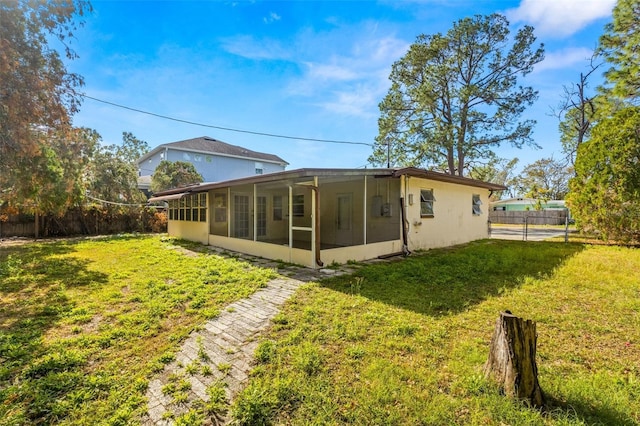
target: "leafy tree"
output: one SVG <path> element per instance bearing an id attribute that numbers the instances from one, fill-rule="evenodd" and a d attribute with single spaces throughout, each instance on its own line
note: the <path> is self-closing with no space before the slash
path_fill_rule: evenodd
<path id="1" fill-rule="evenodd" d="M 573 168 L 560 161 L 550 158 L 543 158 L 525 167 L 522 173 L 514 182 L 517 192 L 523 196 L 540 200 L 545 201 L 553 199 L 558 200 L 564 199 L 567 194 L 569 181 L 573 174 Z"/>
<path id="2" fill-rule="evenodd" d="M 43 134 L 55 133 L 57 141 L 66 133 L 72 133 L 70 116 L 78 110 L 81 96 L 75 90 L 84 83 L 79 75 L 68 72 L 59 53 L 50 46 L 50 42 L 60 41 L 68 60 L 75 58 L 75 54 L 66 43 L 71 38 L 78 25 L 74 19 L 92 10 L 90 4 L 83 0 L 53 0 L 45 2 L 22 0 L 0 1 L 0 171 L 0 188 L 11 189 L 10 182 L 18 181 L 10 173 L 38 162 L 37 167 L 50 165 L 54 168 L 47 173 L 58 174 L 53 156 L 56 151 L 55 147 L 48 145 L 48 139 L 43 139 Z"/>
<path id="3" fill-rule="evenodd" d="M 613 21 L 605 26 L 605 32 L 600 39 L 599 52 L 611 66 L 605 73 L 606 80 L 610 85 L 604 90 L 607 94 L 632 103 L 636 104 L 640 98 L 640 48 L 640 18 L 640 0 L 618 0 L 613 12 Z"/>
<path id="4" fill-rule="evenodd" d="M 149 150 L 148 143 L 139 139 L 129 132 L 123 132 L 123 141 L 121 145 L 114 144 L 100 147 L 95 156 L 89 192 L 94 201 L 101 200 L 115 206 L 119 204 L 136 204 L 146 202 L 146 197 L 138 188 L 138 172 L 136 160 Z"/>
<path id="5" fill-rule="evenodd" d="M 610 118 L 603 119 L 593 128 L 591 139 L 579 148 L 576 164 L 576 176 L 570 182 L 570 195 L 566 198 L 579 227 L 588 232 L 597 232 L 606 240 L 611 239 L 626 242 L 640 242 L 640 107 L 628 107 L 617 112 Z"/>
<path id="6" fill-rule="evenodd" d="M 90 168 L 99 139 L 93 130 L 82 128 L 74 128 L 58 132 L 41 130 L 38 135 L 36 149 L 28 156 L 17 156 L 14 160 L 14 168 L 4 175 L 2 180 L 6 188 L 3 192 L 1 203 L 6 203 L 2 209 L 8 213 L 24 212 L 33 214 L 35 218 L 36 239 L 38 235 L 39 216 L 46 213 L 61 216 L 71 207 L 79 205 L 83 202 Z"/>
<path id="7" fill-rule="evenodd" d="M 33 213 L 49 213 L 61 215 L 70 207 L 82 203 L 87 183 L 87 172 L 92 162 L 94 154 L 100 137 L 92 130 L 84 128 L 75 128 L 67 132 L 59 133 L 42 131 L 39 135 L 37 148 L 33 155 L 18 157 L 15 170 L 5 176 L 5 181 L 11 189 L 6 195 L 8 203 L 13 206 L 18 207 L 23 211 Z"/>
<path id="8" fill-rule="evenodd" d="M 422 165 L 435 166 L 444 164 L 446 173 L 463 176 L 470 160 L 490 157 L 494 148 L 505 142 L 521 148 L 524 144 L 536 146 L 530 137 L 534 120 L 517 121 L 525 109 L 535 101 L 537 94 L 531 87 L 518 86 L 518 76 L 527 75 L 544 56 L 543 46 L 531 49 L 535 40 L 532 27 L 526 26 L 518 31 L 512 41 L 509 37 L 509 23 L 503 15 L 494 14 L 461 19 L 446 34 L 420 35 L 403 58 L 393 64 L 390 78 L 392 86 L 380 105 L 379 134 L 369 161 L 374 164 L 386 164 L 388 156 L 391 163 L 399 165 Z"/>
<path id="9" fill-rule="evenodd" d="M 121 146 L 116 146 L 115 150 L 119 158 L 133 165 L 135 165 L 138 159 L 151 150 L 150 149 L 149 144 L 145 141 L 139 139 L 130 132 L 123 132 L 122 137 L 123 141 Z"/>
<path id="10" fill-rule="evenodd" d="M 172 188 L 182 187 L 203 182 L 203 178 L 195 168 L 193 164 L 187 162 L 179 161 L 173 162 L 164 160 L 159 163 L 152 176 L 151 183 L 151 189 L 153 193 Z"/>
<path id="11" fill-rule="evenodd" d="M 469 173 L 469 177 L 475 179 L 507 186 L 511 185 L 514 178 L 513 173 L 520 159 L 516 158 L 510 160 L 493 156 L 487 163 L 473 167 Z M 492 193 L 491 198 L 492 201 L 496 201 L 502 198 L 505 191 L 497 191 Z"/>

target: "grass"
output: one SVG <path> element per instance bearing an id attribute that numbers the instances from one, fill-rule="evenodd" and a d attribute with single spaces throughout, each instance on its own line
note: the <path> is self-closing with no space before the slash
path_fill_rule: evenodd
<path id="1" fill-rule="evenodd" d="M 145 394 L 150 376 L 175 359 L 175 353 L 184 338 L 207 319 L 214 317 L 228 304 L 251 294 L 276 275 L 272 270 L 255 268 L 244 262 L 207 254 L 190 254 L 184 251 L 185 244 L 165 237 L 125 235 L 100 239 L 67 241 L 0 248 L 0 425 L 43 424 L 133 424 L 146 409 Z M 174 389 L 167 389 L 178 401 L 186 391 L 184 381 L 176 381 Z"/>
<path id="2" fill-rule="evenodd" d="M 434 425 L 455 424 L 488 425 L 631 425 L 640 424 L 640 249 L 576 244 L 485 240 L 459 247 L 423 252 L 399 262 L 363 266 L 354 275 L 336 277 L 303 287 L 286 306 L 256 352 L 257 365 L 246 388 L 232 405 L 232 413 L 239 424 L 279 424 Z M 482 367 L 488 356 L 488 346 L 499 311 L 507 310 L 537 323 L 539 380 L 548 402 L 542 411 L 502 396 L 496 386 L 483 378 Z"/>

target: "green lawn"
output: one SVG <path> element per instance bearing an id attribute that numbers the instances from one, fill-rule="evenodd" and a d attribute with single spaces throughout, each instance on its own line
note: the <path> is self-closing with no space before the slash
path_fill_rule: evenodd
<path id="1" fill-rule="evenodd" d="M 157 236 L 120 236 L 109 238 L 25 245 L 0 248 L 0 425 L 53 424 L 73 424 L 82 425 L 135 423 L 146 409 L 145 394 L 149 378 L 171 360 L 182 339 L 206 319 L 213 317 L 227 304 L 251 294 L 276 275 L 272 270 L 254 268 L 243 262 L 214 255 L 188 255 L 170 239 Z"/>
<path id="2" fill-rule="evenodd" d="M 240 424 L 280 424 L 437 425 L 460 424 L 497 425 L 591 425 L 640 425 L 640 249 L 560 243 L 485 240 L 459 247 L 423 252 L 400 262 L 364 266 L 353 276 L 338 277 L 304 287 L 287 305 L 256 352 L 258 362 L 249 385 L 232 406 L 232 413 Z M 548 403 L 544 410 L 529 409 L 524 403 L 507 399 L 482 374 L 482 367 L 487 358 L 490 339 L 499 311 L 506 310 L 537 323 L 539 379 Z"/>
<path id="3" fill-rule="evenodd" d="M 357 273 L 306 286 L 289 302 L 256 352 L 258 362 L 250 383 L 231 409 L 239 424 L 283 423 L 298 424 L 473 424 L 506 425 L 531 424 L 640 424 L 640 250 L 613 246 L 486 240 L 455 248 L 418 253 L 402 261 L 362 266 Z M 174 240 L 155 236 L 122 236 L 109 238 L 6 247 L 0 249 L 0 425 L 47 424 L 134 424 L 146 409 L 145 392 L 149 378 L 171 360 L 183 337 L 231 302 L 254 292 L 276 274 L 238 261 L 204 253 L 187 255 Z M 505 398 L 481 375 L 496 317 L 504 309 L 537 322 L 539 380 L 549 403 L 542 412 Z"/>

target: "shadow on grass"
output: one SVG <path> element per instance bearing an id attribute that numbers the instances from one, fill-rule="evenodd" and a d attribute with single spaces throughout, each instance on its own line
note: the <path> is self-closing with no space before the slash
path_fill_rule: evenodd
<path id="1" fill-rule="evenodd" d="M 627 414 L 601 404 L 602 405 L 596 406 L 592 403 L 582 399 L 571 399 L 562 401 L 545 392 L 546 403 L 545 410 L 548 415 L 553 418 L 556 413 L 570 413 L 570 416 L 580 421 L 580 424 L 590 424 L 617 425 L 621 426 L 626 425 L 638 425 L 637 420 L 631 417 Z"/>
<path id="2" fill-rule="evenodd" d="M 43 337 L 48 330 L 56 326 L 61 318 L 70 312 L 74 307 L 65 294 L 67 288 L 107 282 L 107 274 L 88 270 L 88 261 L 69 257 L 58 257 L 74 251 L 74 243 L 64 242 L 42 244 L 29 244 L 9 247 L 0 251 L 0 296 L 4 300 L 0 309 L 0 382 L 9 381 L 20 375 L 24 368 L 43 353 Z"/>
<path id="3" fill-rule="evenodd" d="M 519 287 L 525 277 L 543 277 L 549 275 L 566 260 L 583 249 L 583 245 L 559 243 L 483 240 L 452 248 L 437 249 L 415 254 L 401 261 L 366 265 L 352 275 L 326 279 L 321 283 L 324 287 L 347 293 L 357 293 L 370 299 L 423 314 L 435 316 L 460 312 L 471 306 L 511 288 Z M 355 277 L 362 277 L 360 284 Z"/>

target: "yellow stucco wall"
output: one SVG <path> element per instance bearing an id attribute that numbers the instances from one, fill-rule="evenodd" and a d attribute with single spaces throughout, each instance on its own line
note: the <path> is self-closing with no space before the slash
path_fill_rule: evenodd
<path id="1" fill-rule="evenodd" d="M 279 260 L 309 267 L 313 267 L 314 260 L 310 251 L 292 248 L 291 249 L 286 245 L 279 245 L 250 240 L 225 237 L 214 235 L 209 235 L 208 244 L 243 253 L 275 260 Z"/>
<path id="2" fill-rule="evenodd" d="M 400 253 L 402 250 L 402 240 L 396 240 L 394 241 L 389 241 L 356 246 L 322 250 L 321 255 L 321 259 L 325 265 L 329 265 L 334 262 L 342 264 L 346 263 L 349 261 L 361 261 L 376 258 L 380 256 L 395 253 Z"/>
<path id="3" fill-rule="evenodd" d="M 489 190 L 485 189 L 423 179 L 412 177 L 404 179 L 403 185 L 407 215 L 408 226 L 408 244 L 410 250 L 425 249 L 450 246 L 488 237 L 488 203 Z M 435 200 L 433 204 L 434 217 L 420 217 L 420 193 L 422 189 L 432 189 Z M 480 195 L 482 215 L 474 215 L 472 211 L 472 198 L 474 194 Z M 413 204 L 409 203 L 412 194 Z"/>
<path id="4" fill-rule="evenodd" d="M 196 241 L 204 244 L 208 244 L 208 222 L 198 222 L 184 221 L 168 220 L 168 234 L 177 237 L 192 241 Z"/>

